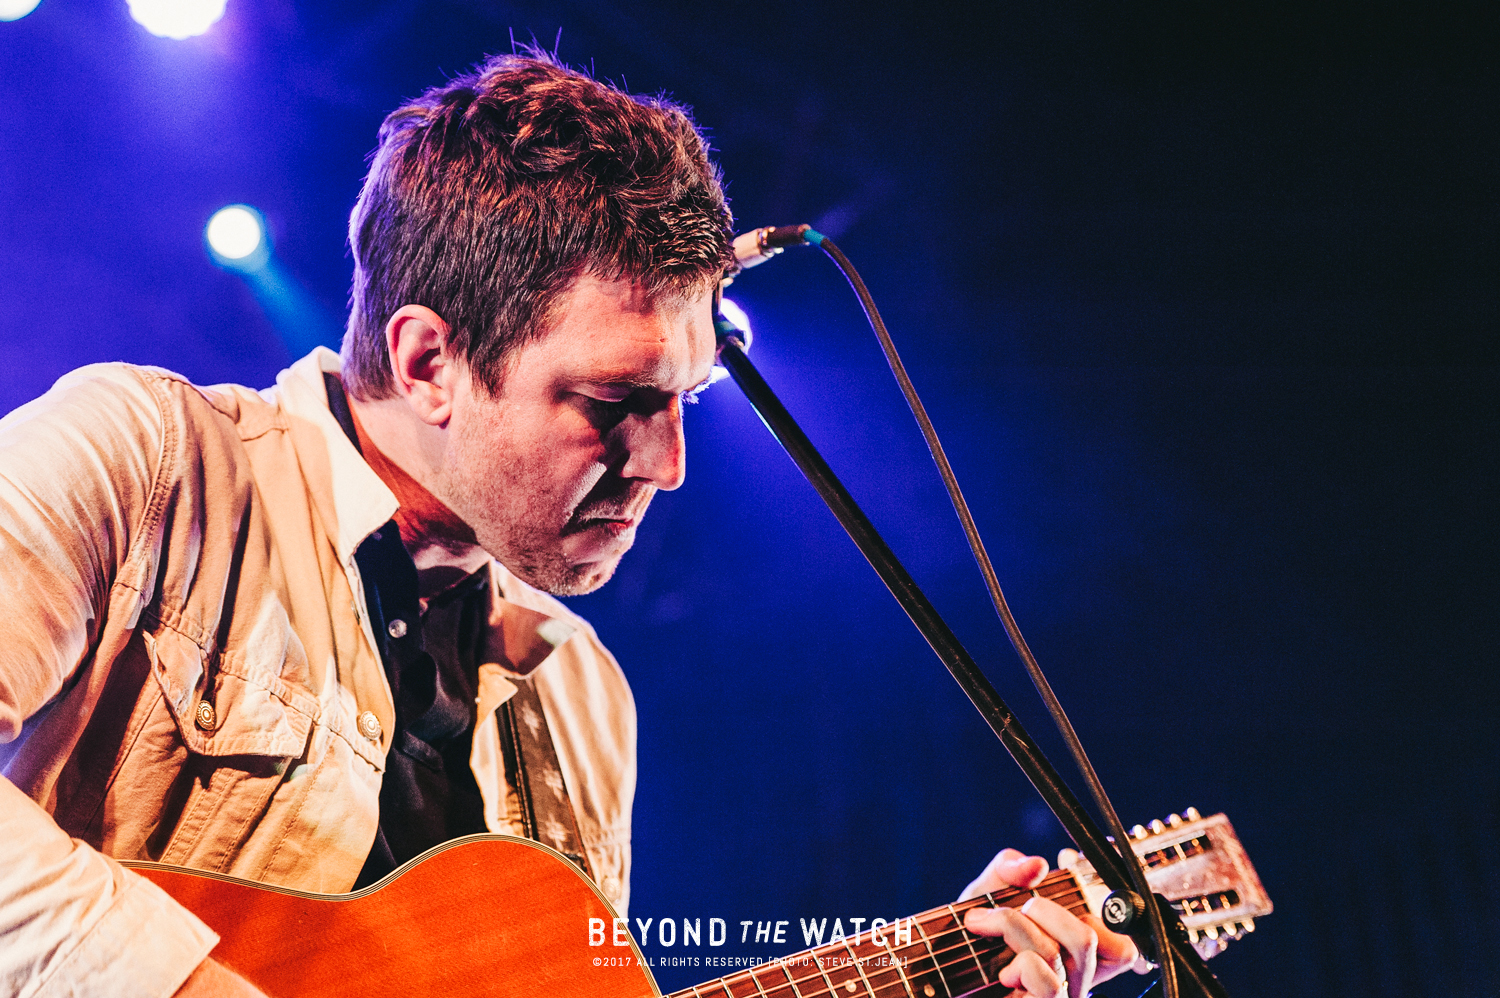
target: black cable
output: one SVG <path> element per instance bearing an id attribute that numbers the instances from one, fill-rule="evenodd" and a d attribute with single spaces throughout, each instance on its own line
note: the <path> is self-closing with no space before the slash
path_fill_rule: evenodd
<path id="1" fill-rule="evenodd" d="M 872 297 L 855 267 L 833 241 L 806 227 L 802 234 L 807 241 L 821 247 L 841 270 L 858 297 L 894 375 L 926 441 L 1002 623 L 1031 680 L 1046 705 L 1116 843 L 1135 891 L 1144 899 L 1160 968 L 1164 998 L 1179 998 L 1172 948 L 1168 943 L 1165 923 L 1138 856 L 1130 846 L 1130 839 L 1072 725 L 1035 658 L 1014 619 L 980 535 L 934 427 L 910 379 Z"/>

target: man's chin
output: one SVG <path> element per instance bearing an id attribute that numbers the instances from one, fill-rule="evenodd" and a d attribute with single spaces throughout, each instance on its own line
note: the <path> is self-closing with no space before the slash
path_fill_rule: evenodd
<path id="1" fill-rule="evenodd" d="M 573 596 L 582 595 L 595 591 L 611 579 L 621 559 L 617 557 L 575 564 L 559 564 L 544 566 L 527 566 L 524 571 L 511 571 L 532 587 L 556 596 Z"/>

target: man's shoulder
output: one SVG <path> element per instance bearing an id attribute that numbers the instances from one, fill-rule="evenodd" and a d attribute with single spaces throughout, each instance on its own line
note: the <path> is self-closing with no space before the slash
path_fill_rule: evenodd
<path id="1" fill-rule="evenodd" d="M 166 441 L 181 434 L 177 430 L 182 421 L 182 397 L 198 392 L 185 377 L 162 368 L 116 362 L 82 366 L 59 377 L 46 393 L 6 414 L 0 422 L 0 430 L 11 443 L 46 435 L 50 431 L 75 433 L 102 453 L 113 453 L 123 448 L 144 448 L 155 454 Z"/>
<path id="2" fill-rule="evenodd" d="M 238 423 L 251 416 L 269 417 L 280 406 L 272 391 L 261 392 L 236 384 L 198 385 L 185 375 L 162 367 L 121 362 L 107 362 L 83 366 L 62 375 L 45 395 L 15 411 L 14 416 L 51 404 L 75 404 L 81 402 L 118 409 L 123 406 L 162 419 L 173 415 L 208 417 L 212 413 Z"/>

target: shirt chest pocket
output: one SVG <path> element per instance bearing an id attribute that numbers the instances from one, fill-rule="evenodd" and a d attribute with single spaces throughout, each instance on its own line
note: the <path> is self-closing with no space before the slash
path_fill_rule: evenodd
<path id="1" fill-rule="evenodd" d="M 319 754 L 319 703 L 309 687 L 306 657 L 301 644 L 284 619 L 273 614 L 253 627 L 245 640 L 231 644 L 212 660 L 206 659 L 197 643 L 167 626 L 143 636 L 153 678 L 160 691 L 156 743 L 175 742 L 178 771 L 162 806 L 148 850 L 163 862 L 222 872 L 240 872 L 240 860 L 250 836 L 267 823 L 279 800 L 296 795 L 289 778 Z"/>
<path id="2" fill-rule="evenodd" d="M 306 661 L 300 643 L 288 628 L 281 649 L 263 644 L 227 649 L 210 668 L 197 644 L 175 631 L 165 628 L 144 638 L 155 679 L 185 747 L 192 754 L 211 757 L 265 756 L 289 759 L 302 755 L 319 705 L 307 687 Z"/>

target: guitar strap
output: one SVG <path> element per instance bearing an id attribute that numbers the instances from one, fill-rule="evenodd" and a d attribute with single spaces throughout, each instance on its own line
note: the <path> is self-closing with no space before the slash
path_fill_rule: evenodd
<path id="1" fill-rule="evenodd" d="M 514 680 L 518 692 L 497 710 L 507 781 L 516 798 L 516 810 L 526 822 L 525 836 L 552 846 L 592 878 L 593 874 L 582 844 L 575 816 L 560 769 L 555 748 L 536 689 L 529 680 Z"/>
<path id="2" fill-rule="evenodd" d="M 496 710 L 507 788 L 507 812 L 518 815 L 525 836 L 553 847 L 589 875 L 593 876 L 544 712 L 534 684 L 527 677 L 510 677 L 517 692 Z M 476 676 L 479 662 L 474 654 L 485 647 L 484 629 L 488 628 L 490 585 L 461 585 L 449 592 L 462 591 L 458 604 L 450 607 L 440 596 L 430 605 L 422 624 L 424 638 L 437 660 L 448 661 L 451 655 L 469 676 Z M 340 379 L 326 371 L 324 376 L 330 410 L 358 451 L 363 452 Z"/>

